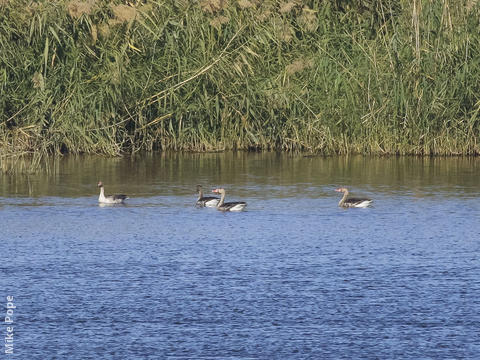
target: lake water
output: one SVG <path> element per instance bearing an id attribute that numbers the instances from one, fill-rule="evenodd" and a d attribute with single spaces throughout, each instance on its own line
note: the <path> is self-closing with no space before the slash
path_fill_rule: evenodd
<path id="1" fill-rule="evenodd" d="M 225 154 L 159 154 L 117 159 L 94 157 L 68 157 L 50 162 L 46 172 L 33 175 L 0 175 L 1 264 L 0 269 L 1 320 L 7 315 L 7 296 L 13 297 L 14 306 L 12 319 L 15 359 L 478 359 L 480 355 L 480 158 L 311 158 L 293 155 L 229 153 Z M 222 185 L 227 191 L 227 201 L 243 200 L 249 204 L 244 213 L 230 213 L 194 208 L 196 184 L 203 184 L 205 192 Z M 352 194 L 374 198 L 373 208 L 342 210 L 337 205 L 341 195 L 333 190 L 341 185 L 349 188 Z M 104 181 L 106 193 L 127 193 L 131 198 L 125 206 L 98 206 L 97 180 Z M 2 321 L 2 337 L 7 335 L 7 325 Z"/>

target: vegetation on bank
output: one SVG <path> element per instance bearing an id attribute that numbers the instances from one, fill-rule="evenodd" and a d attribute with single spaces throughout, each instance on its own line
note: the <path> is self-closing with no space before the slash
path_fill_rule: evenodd
<path id="1" fill-rule="evenodd" d="M 411 154 L 479 154 L 480 66 L 480 4 L 475 0 L 206 0 L 106 1 L 92 0 L 50 1 L 0 0 L 0 155 L 38 153 L 98 153 L 114 155 L 124 152 L 159 149 L 165 150 L 211 151 L 227 149 L 261 149 L 296 150 L 327 154 L 342 153 Z"/>

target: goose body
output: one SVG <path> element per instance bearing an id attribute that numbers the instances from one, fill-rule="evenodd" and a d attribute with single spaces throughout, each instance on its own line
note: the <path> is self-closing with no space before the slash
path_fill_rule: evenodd
<path id="1" fill-rule="evenodd" d="M 201 185 L 197 185 L 197 192 L 199 196 L 197 200 L 196 205 L 198 207 L 216 207 L 218 203 L 221 200 L 217 197 L 209 196 L 203 196 L 203 192 L 202 187 Z"/>
<path id="2" fill-rule="evenodd" d="M 220 194 L 221 196 L 220 200 L 216 206 L 217 209 L 221 211 L 243 211 L 247 204 L 246 202 L 224 202 L 225 196 L 225 190 L 221 188 L 212 191 L 213 193 Z"/>
<path id="3" fill-rule="evenodd" d="M 100 187 L 100 194 L 98 199 L 99 203 L 104 204 L 120 204 L 124 203 L 125 200 L 128 199 L 128 196 L 122 194 L 118 195 L 105 195 L 104 192 L 104 186 L 102 182 L 100 182 L 102 181 L 98 182 L 97 186 Z"/>
<path id="4" fill-rule="evenodd" d="M 339 188 L 334 191 L 341 192 L 344 194 L 338 205 L 339 207 L 348 208 L 352 207 L 363 208 L 370 206 L 373 201 L 373 200 L 366 198 L 348 198 L 349 191 L 345 188 Z"/>

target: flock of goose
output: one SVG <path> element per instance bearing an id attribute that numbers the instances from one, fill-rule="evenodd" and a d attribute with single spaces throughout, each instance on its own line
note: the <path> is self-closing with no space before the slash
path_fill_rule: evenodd
<path id="1" fill-rule="evenodd" d="M 237 202 L 225 202 L 225 196 L 226 192 L 223 188 L 219 188 L 212 190 L 212 193 L 220 195 L 220 198 L 213 196 L 204 196 L 201 184 L 197 186 L 198 198 L 196 202 L 196 207 L 214 207 L 218 210 L 223 211 L 240 211 L 244 210 L 248 203 L 239 201 Z M 370 206 L 373 200 L 365 198 L 348 198 L 349 193 L 348 189 L 343 187 L 335 190 L 344 194 L 338 205 L 339 206 L 345 208 L 355 207 L 360 208 L 364 208 Z M 128 197 L 129 196 L 121 194 L 119 195 L 105 195 L 103 182 L 99 181 L 97 185 L 100 189 L 100 192 L 98 200 L 100 204 L 123 204 Z"/>

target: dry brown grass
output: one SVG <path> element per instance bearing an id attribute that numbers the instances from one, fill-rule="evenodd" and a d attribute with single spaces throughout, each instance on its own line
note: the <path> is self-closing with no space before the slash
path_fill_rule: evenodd
<path id="1" fill-rule="evenodd" d="M 222 10 L 227 7 L 229 1 L 225 0 L 202 0 L 201 2 L 200 0 L 200 5 L 203 10 L 204 11 L 213 14 L 218 12 Z"/>
<path id="2" fill-rule="evenodd" d="M 108 24 L 100 24 L 98 25 L 97 26 L 97 35 L 99 35 L 104 39 L 109 37 L 111 29 L 110 28 Z"/>
<path id="3" fill-rule="evenodd" d="M 98 30 L 96 25 L 94 23 L 91 28 L 91 34 L 93 43 L 97 43 L 96 42 L 98 38 Z"/>
<path id="4" fill-rule="evenodd" d="M 41 138 L 40 130 L 38 126 L 33 125 L 29 125 L 22 128 L 15 128 L 10 131 L 7 136 L 1 137 L 0 142 L 2 148 L 9 149 L 9 152 L 5 152 L 3 155 L 6 157 L 12 154 L 19 155 L 33 153 L 37 146 Z"/>
<path id="5" fill-rule="evenodd" d="M 84 14 L 88 15 L 92 14 L 92 12 L 96 5 L 96 0 L 78 1 L 72 0 L 74 1 L 70 1 L 67 5 L 67 11 L 71 17 L 76 19 L 80 18 Z"/>
<path id="6" fill-rule="evenodd" d="M 255 17 L 260 21 L 264 21 L 268 20 L 271 16 L 272 14 L 272 10 L 270 9 L 264 9 Z"/>
<path id="7" fill-rule="evenodd" d="M 282 3 L 280 6 L 280 12 L 283 13 L 288 13 L 292 11 L 299 3 L 298 1 L 290 1 L 288 2 Z"/>
<path id="8" fill-rule="evenodd" d="M 312 32 L 316 31 L 318 27 L 318 22 L 316 12 L 308 7 L 309 6 L 305 6 L 302 10 L 302 14 L 300 16 L 298 20 L 299 24 L 307 31 Z"/>
<path id="9" fill-rule="evenodd" d="M 467 11 L 470 11 L 478 4 L 478 0 L 467 0 L 466 7 Z"/>
<path id="10" fill-rule="evenodd" d="M 210 21 L 210 25 L 218 29 L 219 29 L 222 27 L 220 26 L 229 22 L 229 18 L 224 16 L 220 16 L 222 15 L 218 16 L 217 16 Z"/>
<path id="11" fill-rule="evenodd" d="M 289 42 L 293 39 L 294 31 L 292 27 L 287 24 L 282 24 L 278 32 L 277 31 L 277 35 L 281 41 Z"/>
<path id="12" fill-rule="evenodd" d="M 238 0 L 238 4 L 240 8 L 252 8 L 256 6 L 257 5 L 248 0 Z"/>
<path id="13" fill-rule="evenodd" d="M 111 5 L 111 8 L 114 14 L 116 20 L 120 22 L 129 22 L 135 20 L 135 19 L 137 15 L 137 8 L 126 5 L 121 4 L 119 5 Z"/>
<path id="14" fill-rule="evenodd" d="M 296 73 L 300 72 L 306 69 L 313 67 L 314 64 L 313 60 L 309 59 L 299 59 L 297 60 L 296 60 L 292 63 L 286 66 L 285 70 L 287 74 L 288 75 L 292 75 Z"/>
<path id="15" fill-rule="evenodd" d="M 45 86 L 44 79 L 41 73 L 37 72 L 36 71 L 32 79 L 33 85 L 34 88 L 38 88 L 42 90 L 44 90 Z"/>

